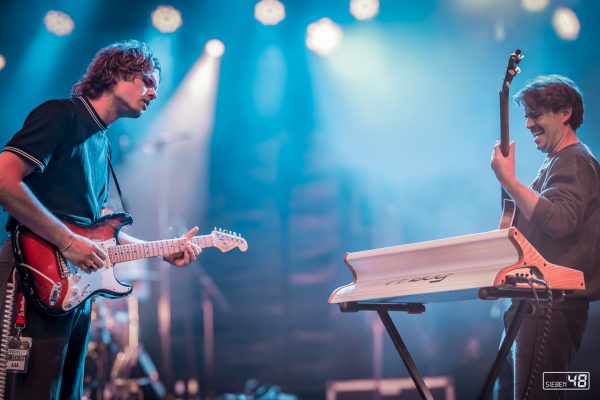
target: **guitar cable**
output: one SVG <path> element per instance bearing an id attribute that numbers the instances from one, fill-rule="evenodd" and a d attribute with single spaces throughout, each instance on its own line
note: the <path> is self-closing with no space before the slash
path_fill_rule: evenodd
<path id="1" fill-rule="evenodd" d="M 538 350 L 537 356 L 534 363 L 530 365 L 529 379 L 524 393 L 523 400 L 528 400 L 532 390 L 542 361 L 545 355 L 545 349 L 547 341 L 550 335 L 551 318 L 553 309 L 553 294 L 551 289 L 547 282 L 541 279 L 527 277 L 527 282 L 531 287 L 537 304 L 540 305 L 540 301 L 534 283 L 544 286 L 546 290 L 547 300 L 547 304 L 544 315 L 544 324 L 543 331 Z"/>
<path id="2" fill-rule="evenodd" d="M 56 282 L 54 281 L 49 277 L 40 271 L 31 266 L 24 263 L 19 263 L 19 266 L 26 268 L 42 277 L 43 278 L 45 279 L 54 286 L 58 284 L 59 286 L 60 284 L 60 282 Z"/>
<path id="3" fill-rule="evenodd" d="M 1 331 L 2 337 L 0 343 L 0 400 L 3 400 L 5 395 L 7 380 L 7 370 L 9 339 L 11 332 L 11 326 L 13 318 L 15 295 L 16 269 L 13 269 L 12 274 L 12 279 L 7 282 L 6 288 L 4 308 Z"/>
<path id="4" fill-rule="evenodd" d="M 59 297 L 62 290 L 62 286 L 61 282 L 54 281 L 49 277 L 40 271 L 36 269 L 31 266 L 24 263 L 17 264 L 21 267 L 26 268 L 33 272 L 37 274 L 49 282 L 52 286 L 49 297 L 49 302 L 51 306 L 55 305 Z"/>

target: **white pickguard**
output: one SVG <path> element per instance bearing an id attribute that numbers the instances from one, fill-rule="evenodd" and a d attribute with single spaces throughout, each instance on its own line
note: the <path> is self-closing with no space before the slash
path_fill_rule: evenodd
<path id="1" fill-rule="evenodd" d="M 64 311 L 68 311 L 77 306 L 88 298 L 95 292 L 101 290 L 112 292 L 117 296 L 124 296 L 130 293 L 132 289 L 130 286 L 126 286 L 118 282 L 115 277 L 113 270 L 114 266 L 108 260 L 104 267 L 91 273 L 86 273 L 77 267 L 68 264 L 68 283 L 67 287 L 61 289 L 67 291 L 61 306 Z M 116 240 L 115 238 L 97 243 L 102 248 L 116 245 Z"/>

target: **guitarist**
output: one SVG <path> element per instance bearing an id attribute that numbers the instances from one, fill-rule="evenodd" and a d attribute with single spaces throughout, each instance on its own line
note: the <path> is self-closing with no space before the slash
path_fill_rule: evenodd
<path id="1" fill-rule="evenodd" d="M 558 75 L 536 77 L 514 96 L 515 102 L 524 107 L 527 128 L 538 150 L 546 154 L 537 176 L 528 188 L 515 177 L 515 143 L 511 143 L 508 156 L 504 157 L 497 143 L 494 149 L 491 161 L 491 166 L 498 180 L 515 201 L 517 212 L 514 224 L 527 239 L 549 262 L 578 269 L 584 272 L 587 291 L 554 301 L 545 353 L 532 386 L 528 388 L 529 375 L 538 355 L 538 347 L 544 336 L 544 319 L 545 307 L 538 306 L 533 313 L 527 314 L 516 339 L 510 362 L 514 381 L 509 383 L 512 388 L 505 398 L 522 399 L 526 392 L 530 399 L 564 399 L 564 391 L 543 391 L 542 371 L 568 371 L 572 357 L 580 345 L 588 317 L 588 301 L 600 299 L 600 165 L 587 146 L 581 143 L 576 132 L 583 120 L 583 99 L 580 91 L 572 80 Z M 504 317 L 506 327 L 514 314 L 515 305 L 509 308 Z M 500 387 L 506 386 L 506 379 L 501 378 Z"/>
<path id="2" fill-rule="evenodd" d="M 108 125 L 121 118 L 139 118 L 157 96 L 161 67 L 158 60 L 143 42 L 132 40 L 114 44 L 99 50 L 82 77 L 72 88 L 72 98 L 45 102 L 33 110 L 26 119 L 23 126 L 6 145 L 0 155 L 0 206 L 10 214 L 9 225 L 18 221 L 44 239 L 56 246 L 66 259 L 86 273 L 90 273 L 103 266 L 107 256 L 94 242 L 71 231 L 57 216 L 67 216 L 85 223 L 93 223 L 104 214 L 108 198 L 110 149 L 106 133 Z M 83 303 L 74 311 L 62 317 L 49 317 L 30 307 L 26 307 L 26 320 L 21 335 L 32 339 L 27 373 L 8 373 L 7 399 L 78 399 L 82 397 L 83 370 L 90 324 L 90 300 Z M 5 241 L 0 250 L 0 304 L 3 308 L 12 261 L 9 241 Z M 184 266 L 195 260 L 201 249 L 189 241 L 187 247 L 183 252 L 164 258 L 175 266 Z M 140 241 L 121 233 L 119 239 L 124 243 Z M 183 236 L 190 238 L 198 231 L 196 227 Z"/>

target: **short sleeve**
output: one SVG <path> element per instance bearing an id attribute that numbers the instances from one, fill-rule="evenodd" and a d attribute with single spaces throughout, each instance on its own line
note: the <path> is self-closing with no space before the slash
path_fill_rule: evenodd
<path id="1" fill-rule="evenodd" d="M 44 103 L 39 106 L 30 113 L 26 119 L 22 127 L 4 147 L 4 151 L 12 152 L 31 162 L 36 165 L 39 171 L 42 173 L 47 166 L 58 144 L 59 144 L 73 119 L 73 113 L 66 101 L 57 100 L 53 100 Z"/>

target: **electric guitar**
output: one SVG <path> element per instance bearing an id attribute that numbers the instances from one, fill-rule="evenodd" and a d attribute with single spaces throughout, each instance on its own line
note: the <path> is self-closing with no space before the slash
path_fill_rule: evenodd
<path id="1" fill-rule="evenodd" d="M 102 268 L 87 274 L 66 260 L 57 248 L 22 225 L 17 226 L 12 235 L 13 245 L 22 289 L 28 300 L 40 310 L 49 315 L 56 316 L 65 315 L 92 296 L 101 296 L 109 298 L 117 298 L 129 295 L 133 286 L 117 281 L 113 269 L 116 263 L 158 256 L 166 256 L 184 251 L 188 239 L 174 239 L 122 245 L 118 244 L 117 237 L 121 228 L 132 223 L 132 217 L 125 213 L 115 213 L 103 217 L 93 224 L 87 225 L 68 220 L 63 221 L 73 232 L 96 242 L 109 256 Z M 189 240 L 202 248 L 215 247 L 224 252 L 237 248 L 244 252 L 248 246 L 246 240 L 234 233 L 229 233 L 214 229 L 209 235 L 195 236 Z"/>
<path id="2" fill-rule="evenodd" d="M 520 71 L 518 65 L 524 57 L 519 48 L 510 55 L 507 66 L 501 89 L 499 93 L 500 109 L 500 123 L 501 127 L 500 138 L 500 148 L 503 155 L 508 157 L 510 146 L 509 121 L 509 90 L 513 79 Z M 501 198 L 503 211 L 498 229 L 506 229 L 512 226 L 513 221 L 516 208 L 514 202 L 508 193 L 502 187 Z"/>

